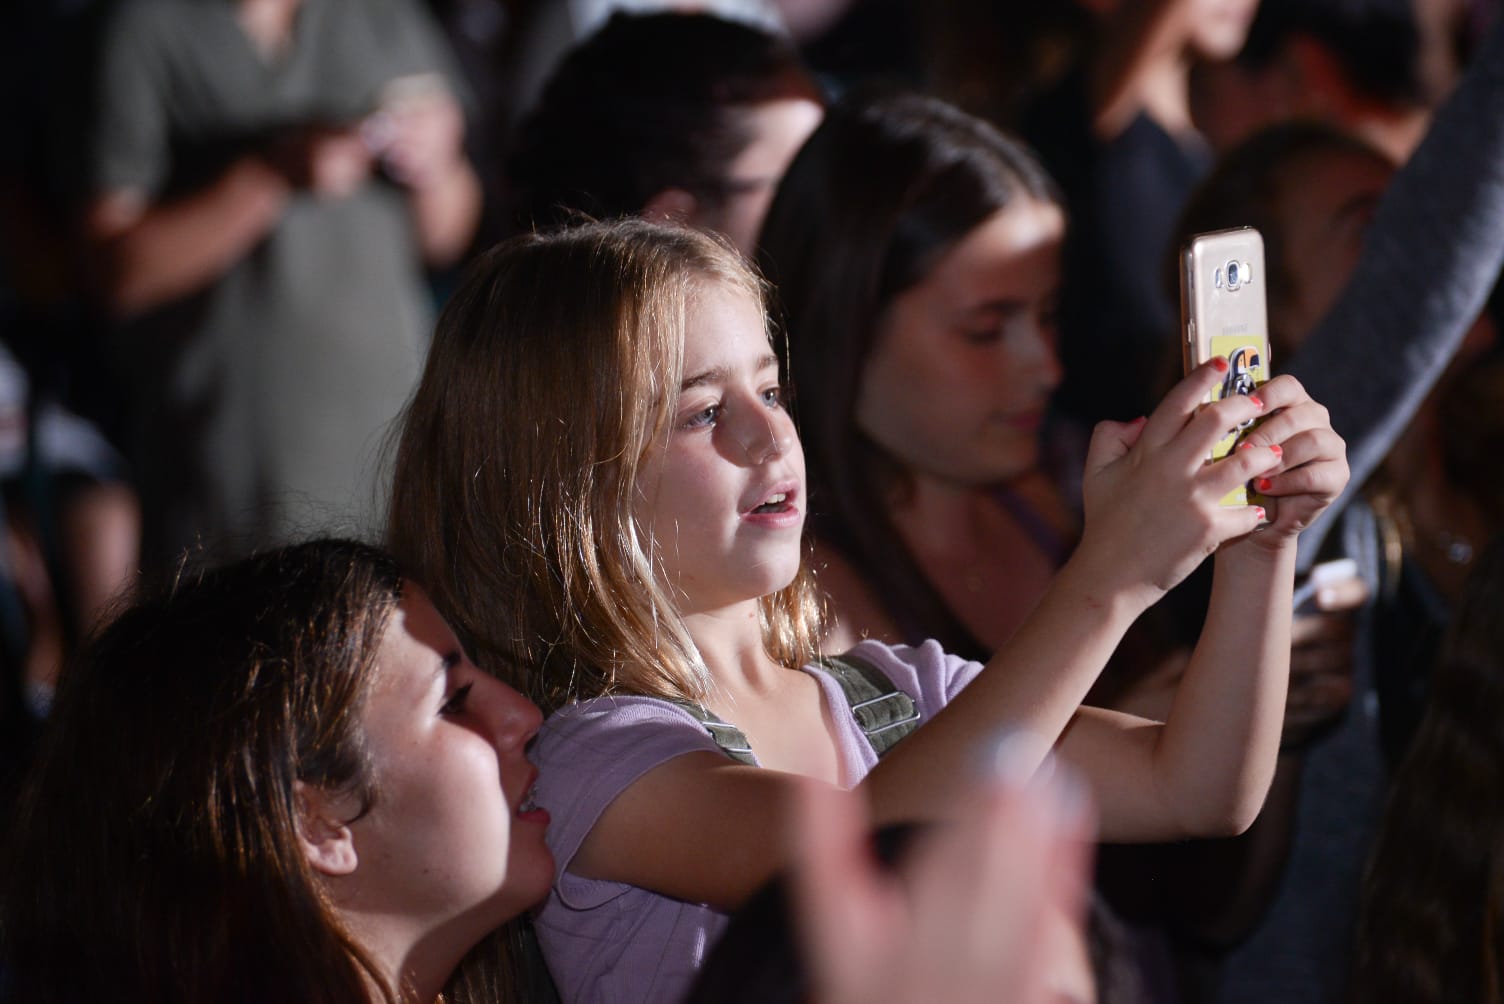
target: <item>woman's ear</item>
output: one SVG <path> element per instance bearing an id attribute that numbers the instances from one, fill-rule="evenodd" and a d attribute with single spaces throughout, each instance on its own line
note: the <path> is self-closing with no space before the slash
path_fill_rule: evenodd
<path id="1" fill-rule="evenodd" d="M 698 199 L 688 191 L 678 188 L 668 188 L 658 192 L 648 199 L 644 205 L 641 214 L 643 218 L 656 222 L 672 222 L 692 225 L 696 223 L 700 207 Z"/>
<path id="2" fill-rule="evenodd" d="M 349 825 L 343 821 L 347 816 L 339 811 L 338 800 L 320 787 L 299 781 L 294 783 L 299 839 L 305 855 L 315 871 L 330 877 L 347 876 L 356 870 L 358 859 Z"/>

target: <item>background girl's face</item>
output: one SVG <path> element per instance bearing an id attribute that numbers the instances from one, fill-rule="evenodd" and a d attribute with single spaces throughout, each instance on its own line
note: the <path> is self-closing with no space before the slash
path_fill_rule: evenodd
<path id="1" fill-rule="evenodd" d="M 541 723 L 540 711 L 525 697 L 477 668 L 463 652 L 455 636 L 420 588 L 409 583 L 382 640 L 374 682 L 362 712 L 362 727 L 372 764 L 376 795 L 367 814 L 351 823 L 364 898 L 421 924 L 439 922 L 458 939 L 471 943 L 545 897 L 553 877 L 553 859 L 543 840 L 548 813 L 528 808 L 536 772 L 523 753 Z"/>
<path id="2" fill-rule="evenodd" d="M 969 486 L 1001 481 L 1032 470 L 1039 460 L 1039 428 L 1049 399 L 1062 374 L 1055 353 L 1055 329 L 1064 216 L 1059 207 L 1023 195 L 981 223 L 937 260 L 923 279 L 894 298 L 880 317 L 875 340 L 860 377 L 856 413 L 858 428 L 912 474 Z"/>
<path id="3" fill-rule="evenodd" d="M 767 337 L 761 307 L 750 294 L 724 281 L 709 280 L 699 283 L 686 310 L 683 378 L 667 442 L 652 449 L 639 475 L 635 518 L 650 536 L 655 561 L 668 588 L 676 591 L 685 614 L 717 609 L 774 592 L 791 583 L 800 566 L 805 474 L 802 449 L 784 404 L 777 362 Z"/>
<path id="4" fill-rule="evenodd" d="M 787 98 L 755 105 L 738 113 L 741 126 L 752 138 L 727 167 L 726 186 L 729 194 L 707 211 L 704 225 L 723 234 L 743 253 L 750 255 L 755 252 L 761 227 L 781 178 L 797 152 L 822 119 L 824 109 L 814 101 L 804 98 Z"/>

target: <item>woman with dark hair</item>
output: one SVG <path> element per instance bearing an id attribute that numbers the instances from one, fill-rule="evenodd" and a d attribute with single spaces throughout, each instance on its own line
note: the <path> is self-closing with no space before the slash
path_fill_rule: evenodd
<path id="1" fill-rule="evenodd" d="M 1042 466 L 1041 419 L 1061 372 L 1055 354 L 1055 322 L 1064 216 L 1051 181 L 1027 149 L 980 120 L 924 96 L 854 96 L 834 106 L 785 174 L 763 232 L 761 262 L 784 312 L 794 405 L 811 463 L 811 515 L 818 567 L 834 620 L 827 644 L 838 651 L 864 635 L 912 643 L 938 638 L 948 650 L 978 659 L 1005 641 L 1034 605 L 1074 543 L 1077 522 Z"/>
<path id="2" fill-rule="evenodd" d="M 746 253 L 750 251 L 783 168 L 820 119 L 823 100 L 819 86 L 788 39 L 753 26 L 704 14 L 669 12 L 642 15 L 621 12 L 568 53 L 550 79 L 538 103 L 522 124 L 508 168 L 512 204 L 505 226 L 522 229 L 567 221 L 582 214 L 602 218 L 640 214 L 655 219 L 672 219 L 722 233 Z"/>
<path id="3" fill-rule="evenodd" d="M 539 710 L 518 693 L 474 667 L 424 594 L 384 554 L 356 543 L 318 540 L 189 577 L 124 611 L 64 673 L 41 756 L 12 835 L 0 920 L 9 999 L 18 1002 L 338 1002 L 495 1001 L 504 994 L 506 923 L 546 895 L 554 864 L 542 838 L 549 817 L 531 806 L 535 771 L 523 755 L 540 722 Z"/>

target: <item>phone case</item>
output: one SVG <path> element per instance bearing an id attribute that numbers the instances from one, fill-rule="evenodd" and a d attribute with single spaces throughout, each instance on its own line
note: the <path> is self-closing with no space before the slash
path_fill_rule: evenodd
<path id="1" fill-rule="evenodd" d="M 1248 394 L 1269 378 L 1270 368 L 1264 276 L 1263 240 L 1256 229 L 1245 227 L 1194 235 L 1182 253 L 1181 291 L 1184 334 L 1184 362 L 1186 372 L 1217 354 L 1227 359 L 1229 366 L 1222 383 L 1211 391 L 1206 401 L 1217 401 L 1231 394 Z M 1256 422 L 1251 421 L 1218 442 L 1209 459 L 1225 457 Z M 1259 504 L 1263 499 L 1243 485 L 1222 499 L 1223 506 Z"/>

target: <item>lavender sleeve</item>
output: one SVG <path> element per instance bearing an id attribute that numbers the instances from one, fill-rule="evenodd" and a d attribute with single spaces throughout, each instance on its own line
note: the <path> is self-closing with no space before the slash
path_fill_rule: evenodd
<path id="1" fill-rule="evenodd" d="M 616 797 L 649 770 L 679 755 L 697 751 L 720 752 L 708 733 L 691 715 L 668 702 L 640 697 L 602 697 L 566 707 L 548 717 L 531 752 L 540 774 L 537 802 L 551 814 L 546 838 L 556 862 L 556 894 L 572 908 L 588 909 L 608 901 L 627 886 L 579 878 L 566 870 L 604 810 Z"/>
<path id="2" fill-rule="evenodd" d="M 1358 265 L 1339 300 L 1283 370 L 1300 379 L 1313 398 L 1328 407 L 1334 429 L 1346 439 L 1352 476 L 1347 490 L 1330 512 L 1300 537 L 1298 567 L 1308 569 L 1340 510 L 1376 469 L 1434 385 L 1484 305 L 1504 262 L 1504 22 L 1502 18 L 1408 163 L 1396 174 L 1371 224 Z"/>

